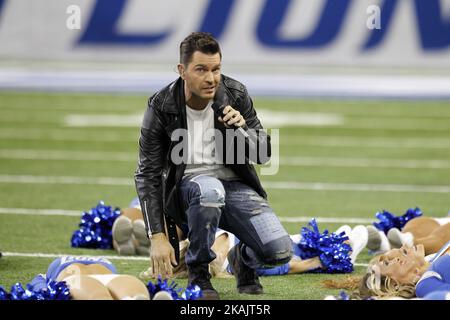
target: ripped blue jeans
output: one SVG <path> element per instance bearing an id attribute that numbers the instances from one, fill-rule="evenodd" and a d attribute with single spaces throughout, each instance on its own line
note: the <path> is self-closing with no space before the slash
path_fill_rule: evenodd
<path id="1" fill-rule="evenodd" d="M 209 263 L 215 259 L 216 255 L 211 249 L 215 239 L 215 232 L 218 227 L 234 234 L 242 243 L 242 258 L 245 264 L 253 269 L 276 266 L 287 263 L 292 258 L 292 251 L 291 240 L 288 234 L 265 199 L 254 190 L 241 181 L 227 181 L 204 175 L 199 175 L 194 177 L 186 177 L 181 184 L 180 191 L 188 221 L 188 237 L 190 244 L 185 258 L 187 266 L 192 266 Z"/>

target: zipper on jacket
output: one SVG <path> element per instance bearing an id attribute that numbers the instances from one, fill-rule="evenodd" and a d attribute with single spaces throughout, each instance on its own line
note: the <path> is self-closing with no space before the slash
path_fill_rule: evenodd
<path id="1" fill-rule="evenodd" d="M 144 200 L 144 211 L 147 222 L 148 228 L 148 235 L 150 239 L 152 235 L 152 233 L 151 226 L 149 221 L 147 208 L 147 202 L 148 201 Z"/>

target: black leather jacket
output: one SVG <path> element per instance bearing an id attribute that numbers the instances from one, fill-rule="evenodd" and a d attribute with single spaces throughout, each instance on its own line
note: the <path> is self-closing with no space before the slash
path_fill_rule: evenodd
<path id="1" fill-rule="evenodd" d="M 178 192 L 178 188 L 185 170 L 186 164 L 175 165 L 170 158 L 171 151 L 178 141 L 171 141 L 172 132 L 176 129 L 181 128 L 187 129 L 187 125 L 184 92 L 184 81 L 180 78 L 149 98 L 148 107 L 144 115 L 139 142 L 139 153 L 138 166 L 135 173 L 135 182 L 148 234 L 164 232 L 165 228 L 165 218 L 171 218 L 178 226 L 187 221 Z M 222 74 L 221 80 L 214 99 L 219 100 L 223 103 L 231 105 L 235 109 L 239 111 L 246 121 L 246 128 L 262 129 L 261 125 L 245 86 L 239 82 Z M 267 197 L 253 166 L 246 157 L 245 164 L 226 164 L 239 176 L 242 181 L 250 186 L 263 197 Z M 270 137 L 261 129 L 256 138 L 259 145 L 266 144 L 267 152 L 267 158 L 252 160 L 258 163 L 263 163 L 269 160 L 271 152 L 270 143 Z M 224 133 L 224 125 L 215 119 L 215 128 Z"/>

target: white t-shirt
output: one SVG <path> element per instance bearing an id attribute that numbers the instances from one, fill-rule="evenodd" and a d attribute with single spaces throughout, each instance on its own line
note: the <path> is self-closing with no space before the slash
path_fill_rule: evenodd
<path id="1" fill-rule="evenodd" d="M 189 141 L 188 148 L 188 165 L 193 164 L 201 164 L 205 165 L 220 164 L 220 160 L 215 157 L 214 126 L 214 112 L 211 107 L 212 101 L 202 110 L 195 110 L 186 105 L 187 124 Z"/>
<path id="2" fill-rule="evenodd" d="M 192 174 L 205 174 L 226 180 L 236 180 L 239 178 L 231 169 L 224 166 L 222 160 L 216 150 L 214 130 L 214 111 L 211 107 L 213 101 L 210 101 L 204 110 L 195 110 L 186 105 L 187 124 L 188 132 L 188 153 L 187 164 L 184 176 Z"/>

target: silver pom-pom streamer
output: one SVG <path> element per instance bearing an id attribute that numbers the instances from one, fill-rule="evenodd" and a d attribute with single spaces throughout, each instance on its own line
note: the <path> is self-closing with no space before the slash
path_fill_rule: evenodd
<path id="1" fill-rule="evenodd" d="M 10 300 L 8 292 L 1 286 L 0 287 L 0 300 Z"/>
<path id="2" fill-rule="evenodd" d="M 196 300 L 203 296 L 202 292 L 199 286 L 195 285 L 189 286 L 184 290 L 181 288 L 177 288 L 178 285 L 173 281 L 169 284 L 167 279 L 162 280 L 161 276 L 158 276 L 158 281 L 154 284 L 150 281 L 148 282 L 147 287 L 151 298 L 153 298 L 157 292 L 163 291 L 167 291 L 171 295 L 174 300 Z"/>
<path id="3" fill-rule="evenodd" d="M 345 243 L 348 238 L 344 233 L 339 234 L 331 233 L 326 230 L 322 233 L 319 232 L 318 226 L 316 220 L 312 219 L 308 224 L 312 227 L 311 229 L 304 227 L 301 231 L 302 238 L 297 245 L 299 250 L 300 257 L 303 259 L 307 259 L 315 257 L 319 257 L 323 268 L 319 268 L 309 271 L 315 273 L 349 273 L 353 271 L 353 265 L 351 261 L 350 254 L 352 250 L 349 244 Z"/>
<path id="4" fill-rule="evenodd" d="M 8 294 L 4 289 L 0 287 L 0 300 L 70 300 L 71 298 L 69 289 L 65 282 L 58 282 L 50 280 L 46 282 L 45 288 L 35 289 L 33 285 L 29 284 L 26 285 L 26 289 L 24 289 L 21 283 L 17 283 L 11 287 L 11 292 Z"/>
<path id="5" fill-rule="evenodd" d="M 112 226 L 115 220 L 120 214 L 120 209 L 115 207 L 114 211 L 111 206 L 106 206 L 103 201 L 100 201 L 98 205 L 87 212 L 84 211 L 79 225 L 80 229 L 75 231 L 72 236 L 71 241 L 72 247 L 95 248 L 100 249 L 112 249 Z"/>
<path id="6" fill-rule="evenodd" d="M 418 208 L 411 208 L 406 211 L 404 215 L 400 216 L 396 216 L 389 212 L 384 210 L 375 214 L 376 218 L 380 220 L 380 222 L 374 222 L 373 224 L 378 230 L 383 231 L 386 235 L 391 228 L 396 228 L 400 230 L 404 227 L 407 222 L 415 218 L 423 215 L 422 211 Z"/>

